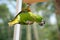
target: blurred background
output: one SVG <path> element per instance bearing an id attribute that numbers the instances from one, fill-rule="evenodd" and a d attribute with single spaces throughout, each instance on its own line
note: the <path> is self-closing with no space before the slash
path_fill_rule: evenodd
<path id="1" fill-rule="evenodd" d="M 60 18 L 59 17 L 60 17 L 60 15 L 59 15 L 59 10 L 58 9 L 59 9 L 58 5 L 56 3 L 58 2 L 55 2 L 54 0 L 49 0 L 49 2 L 39 2 L 39 3 L 34 3 L 31 5 L 31 11 L 36 14 L 43 16 L 44 20 L 46 21 L 46 24 L 44 26 L 41 26 L 36 23 L 28 26 L 28 25 L 21 25 L 21 34 L 20 37 L 22 38 L 20 40 L 60 40 Z M 16 0 L 0 0 L 0 40 L 13 40 L 14 27 L 11 28 L 9 28 L 9 26 L 8 26 L 8 22 L 13 19 L 15 16 L 16 15 Z M 57 13 L 55 9 L 56 9 L 56 7 L 57 7 Z M 55 7 L 55 6 L 57 6 Z M 55 5 L 56 4 L 56 5 Z"/>

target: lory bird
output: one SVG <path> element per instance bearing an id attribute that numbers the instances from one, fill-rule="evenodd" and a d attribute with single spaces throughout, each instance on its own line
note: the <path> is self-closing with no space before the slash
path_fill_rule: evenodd
<path id="1" fill-rule="evenodd" d="M 11 26 L 12 26 L 16 24 L 28 25 L 29 24 L 30 25 L 34 23 L 35 22 L 39 24 L 39 25 L 43 25 L 45 22 L 42 21 L 43 19 L 44 18 L 39 15 L 33 14 L 28 6 L 27 9 L 25 9 L 18 13 L 14 19 L 8 23 L 10 27 Z"/>

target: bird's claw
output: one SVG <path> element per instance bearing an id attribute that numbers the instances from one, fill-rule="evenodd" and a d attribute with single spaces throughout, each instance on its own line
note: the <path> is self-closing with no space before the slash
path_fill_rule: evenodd
<path id="1" fill-rule="evenodd" d="M 26 21 L 26 24 L 30 25 L 34 23 L 31 21 Z"/>

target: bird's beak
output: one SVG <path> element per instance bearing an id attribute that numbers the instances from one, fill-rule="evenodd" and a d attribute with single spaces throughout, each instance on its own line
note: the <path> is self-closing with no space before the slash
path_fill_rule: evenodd
<path id="1" fill-rule="evenodd" d="M 45 21 L 43 21 L 38 24 L 41 26 L 43 26 L 45 23 Z"/>

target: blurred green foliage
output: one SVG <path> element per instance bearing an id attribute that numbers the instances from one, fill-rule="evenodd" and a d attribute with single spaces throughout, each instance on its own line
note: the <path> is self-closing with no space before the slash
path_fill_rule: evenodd
<path id="1" fill-rule="evenodd" d="M 9 11 L 9 10 L 6 5 L 7 4 L 1 4 L 0 7 L 0 18 L 3 22 L 0 23 L 0 40 L 9 40 L 9 36 L 11 39 L 12 35 L 11 36 L 12 30 L 11 33 L 10 32 L 10 28 L 8 27 L 8 23 L 9 19 L 12 19 L 13 17 Z"/>

